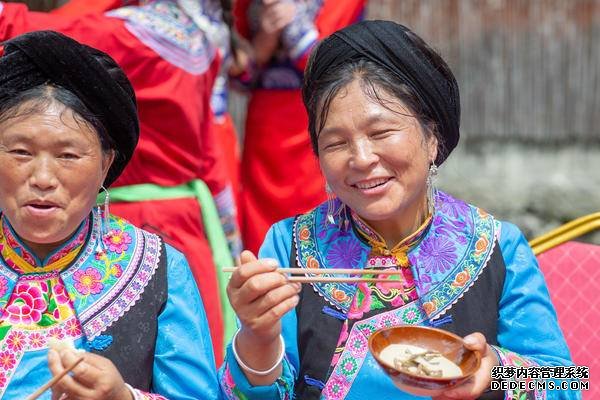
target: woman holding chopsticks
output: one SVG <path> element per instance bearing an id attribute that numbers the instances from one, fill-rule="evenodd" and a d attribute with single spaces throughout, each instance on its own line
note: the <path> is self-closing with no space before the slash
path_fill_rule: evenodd
<path id="1" fill-rule="evenodd" d="M 447 64 L 422 39 L 405 27 L 389 21 L 364 21 L 332 34 L 313 51 L 305 75 L 303 98 L 308 114 L 312 145 L 327 183 L 329 200 L 307 214 L 284 220 L 272 226 L 257 258 L 245 251 L 229 283 L 228 295 L 241 323 L 220 373 L 223 391 L 228 399 L 369 399 L 410 399 L 414 396 L 399 391 L 373 360 L 366 345 L 370 334 L 380 328 L 408 324 L 428 325 L 451 331 L 465 337 L 466 346 L 482 353 L 482 364 L 473 379 L 444 393 L 441 399 L 508 398 L 578 398 L 578 393 L 556 392 L 490 392 L 490 373 L 493 366 L 567 365 L 572 364 L 540 271 L 524 237 L 514 225 L 496 220 L 491 214 L 433 188 L 437 170 L 457 144 L 459 137 L 460 104 L 457 83 Z M 302 276 L 289 276 L 297 267 L 305 272 Z M 278 270 L 279 265 L 295 268 Z"/>
<path id="2" fill-rule="evenodd" d="M 139 128 L 134 90 L 121 68 L 106 54 L 53 31 L 35 31 L 1 43 L 0 52 L 0 399 L 92 399 L 115 400 L 152 399 L 216 399 L 220 397 L 207 321 L 202 302 L 185 258 L 155 235 L 138 228 L 123 219 L 110 215 L 108 197 L 103 201 L 103 209 L 95 207 L 97 195 L 117 179 L 132 156 L 139 137 Z M 58 340 L 58 350 L 49 349 Z"/>

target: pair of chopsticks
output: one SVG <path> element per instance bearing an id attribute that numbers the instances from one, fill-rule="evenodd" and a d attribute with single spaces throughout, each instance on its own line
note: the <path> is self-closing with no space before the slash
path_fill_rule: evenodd
<path id="1" fill-rule="evenodd" d="M 59 374 L 55 376 L 45 384 L 42 386 L 35 392 L 29 396 L 26 400 L 34 400 L 41 396 L 45 391 L 49 389 L 67 374 L 71 371 L 84 360 L 83 356 L 77 360 L 69 367 L 64 370 Z"/>
<path id="2" fill-rule="evenodd" d="M 319 282 L 335 282 L 356 283 L 369 282 L 367 283 L 390 282 L 388 278 L 367 278 L 353 277 L 331 276 L 306 276 L 307 274 L 320 275 L 336 275 L 340 274 L 345 275 L 400 275 L 402 271 L 398 270 L 349 269 L 306 268 L 278 268 L 276 272 L 293 275 L 305 275 L 303 276 L 292 276 L 288 277 L 288 282 L 298 282 L 302 283 Z M 235 272 L 238 267 L 225 267 L 222 272 Z"/>

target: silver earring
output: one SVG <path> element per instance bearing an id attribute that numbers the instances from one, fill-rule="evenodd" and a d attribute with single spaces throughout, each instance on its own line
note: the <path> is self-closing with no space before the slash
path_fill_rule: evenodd
<path id="1" fill-rule="evenodd" d="M 325 186 L 327 197 L 327 220 L 330 224 L 334 225 L 337 223 L 335 222 L 336 216 L 339 220 L 339 228 L 344 230 L 348 229 L 350 223 L 346 206 L 340 202 L 340 205 L 336 210 L 335 205 L 336 207 L 335 201 L 336 197 L 328 183 L 327 182 Z"/>
<path id="2" fill-rule="evenodd" d="M 325 188 L 327 196 L 327 219 L 330 224 L 335 224 L 334 216 L 335 210 L 334 211 L 335 205 L 335 196 L 332 191 L 331 188 L 328 183 L 325 183 Z"/>
<path id="3" fill-rule="evenodd" d="M 426 183 L 427 185 L 427 194 L 428 210 L 431 216 L 434 214 L 435 208 L 435 199 L 437 191 L 435 187 L 435 179 L 438 173 L 438 169 L 434 162 L 432 162 L 429 169 Z"/>
<path id="4" fill-rule="evenodd" d="M 103 186 L 101 186 L 101 190 L 103 191 L 105 195 L 103 205 L 103 214 L 100 214 L 100 206 L 98 206 L 98 209 L 99 213 L 103 218 L 103 233 L 106 234 L 108 233 L 109 225 L 110 212 L 109 207 L 110 199 L 110 195 L 107 189 Z"/>

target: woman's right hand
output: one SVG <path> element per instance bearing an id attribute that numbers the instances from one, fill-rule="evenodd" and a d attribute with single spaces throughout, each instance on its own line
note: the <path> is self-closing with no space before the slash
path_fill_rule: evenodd
<path id="1" fill-rule="evenodd" d="M 257 259 L 251 251 L 243 251 L 240 257 L 241 264 L 232 275 L 227 288 L 227 293 L 231 304 L 241 322 L 241 331 L 252 336 L 256 339 L 257 344 L 269 342 L 276 340 L 281 332 L 281 317 L 296 306 L 299 300 L 298 294 L 301 288 L 299 283 L 290 283 L 284 275 L 276 271 L 279 266 L 276 260 L 270 259 Z"/>
<path id="2" fill-rule="evenodd" d="M 277 362 L 282 349 L 282 341 L 278 340 L 281 333 L 281 318 L 298 304 L 301 287 L 300 283 L 290 283 L 284 275 L 276 271 L 278 264 L 274 259 L 264 259 L 258 260 L 251 251 L 243 251 L 240 258 L 241 264 L 232 275 L 227 288 L 228 298 L 241 323 L 241 328 L 233 343 L 239 357 L 248 368 L 244 368 L 240 365 L 251 384 L 255 386 L 272 384 L 281 374 L 281 366 L 276 367 L 267 375 L 258 375 L 248 370 L 249 368 L 258 371 L 270 370 Z"/>

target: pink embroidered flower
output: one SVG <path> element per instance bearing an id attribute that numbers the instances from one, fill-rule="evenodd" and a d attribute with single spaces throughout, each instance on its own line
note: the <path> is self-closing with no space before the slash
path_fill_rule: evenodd
<path id="1" fill-rule="evenodd" d="M 47 334 L 48 338 L 52 337 L 56 339 L 61 340 L 65 337 L 64 332 L 63 330 L 58 327 L 53 327 L 55 328 L 50 329 Z"/>
<path id="2" fill-rule="evenodd" d="M 25 335 L 21 332 L 17 331 L 13 331 L 8 335 L 7 340 L 6 342 L 9 349 L 10 350 L 14 352 L 18 352 L 22 350 L 26 343 L 26 339 Z"/>
<path id="3" fill-rule="evenodd" d="M 43 313 L 47 309 L 47 305 L 43 297 L 43 293 L 37 286 L 29 285 L 26 283 L 18 283 L 11 296 L 11 298 L 5 311 L 10 323 L 15 324 L 32 324 L 40 321 Z"/>
<path id="4" fill-rule="evenodd" d="M 56 282 L 53 286 L 52 288 L 53 296 L 55 300 L 58 304 L 68 304 L 70 300 L 67 292 L 65 287 L 62 282 Z"/>
<path id="5" fill-rule="evenodd" d="M 71 319 L 66 323 L 65 328 L 65 330 L 68 335 L 72 337 L 78 337 L 81 333 L 81 327 L 79 323 L 76 319 Z"/>
<path id="6" fill-rule="evenodd" d="M 120 254 L 124 251 L 126 251 L 132 241 L 131 236 L 127 233 L 123 231 L 119 230 L 112 230 L 107 233 L 103 240 L 108 247 L 110 251 Z"/>
<path id="7" fill-rule="evenodd" d="M 34 333 L 29 336 L 29 345 L 33 348 L 39 348 L 43 346 L 44 344 L 44 340 L 43 336 L 39 333 Z"/>
<path id="8" fill-rule="evenodd" d="M 0 276 L 0 297 L 4 296 L 5 295 L 8 288 L 8 282 L 6 278 L 2 276 Z"/>
<path id="9" fill-rule="evenodd" d="M 101 281 L 102 279 L 100 272 L 92 267 L 88 267 L 85 271 L 77 270 L 73 275 L 75 282 L 74 286 L 78 292 L 84 295 L 97 294 L 101 292 L 104 287 Z"/>
<path id="10" fill-rule="evenodd" d="M 123 270 L 120 264 L 115 264 L 111 266 L 110 271 L 110 272 L 114 277 L 118 278 L 122 276 Z"/>
<path id="11" fill-rule="evenodd" d="M 13 369 L 16 363 L 15 357 L 13 353 L 6 351 L 2 352 L 0 352 L 0 368 L 4 370 L 8 370 Z"/>
<path id="12" fill-rule="evenodd" d="M 333 376 L 327 383 L 322 393 L 324 398 L 331 399 L 343 399 L 346 391 L 345 388 L 350 385 L 340 376 Z"/>
<path id="13" fill-rule="evenodd" d="M 358 283 L 358 289 L 353 299 L 352 303 L 348 312 L 348 318 L 353 319 L 360 319 L 363 315 L 371 310 L 371 305 L 372 301 L 371 296 L 370 289 L 366 283 Z"/>
<path id="14" fill-rule="evenodd" d="M 0 388 L 4 388 L 6 386 L 7 382 L 7 380 L 4 372 L 2 371 L 0 371 Z"/>

